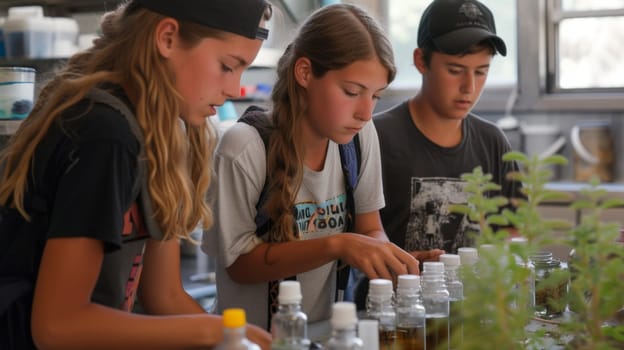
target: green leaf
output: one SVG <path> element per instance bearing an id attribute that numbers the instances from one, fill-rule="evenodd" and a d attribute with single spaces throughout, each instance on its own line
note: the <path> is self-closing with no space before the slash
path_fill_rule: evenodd
<path id="1" fill-rule="evenodd" d="M 611 198 L 604 201 L 600 204 L 600 208 L 605 209 L 620 207 L 624 206 L 624 199 L 615 198 Z"/>
<path id="2" fill-rule="evenodd" d="M 529 161 L 528 157 L 524 154 L 520 152 L 514 151 L 509 152 L 504 154 L 502 159 L 505 161 L 515 161 L 521 163 L 525 163 Z"/>
<path id="3" fill-rule="evenodd" d="M 545 158 L 543 161 L 544 164 L 561 165 L 567 165 L 569 160 L 565 157 L 560 155 L 553 155 Z"/>
<path id="4" fill-rule="evenodd" d="M 460 214 L 467 215 L 471 212 L 471 210 L 468 206 L 464 205 L 451 205 L 449 208 L 450 211 L 454 213 Z"/>
<path id="5" fill-rule="evenodd" d="M 509 222 L 507 218 L 501 215 L 492 215 L 487 218 L 487 222 L 492 225 L 504 226 L 509 224 Z"/>

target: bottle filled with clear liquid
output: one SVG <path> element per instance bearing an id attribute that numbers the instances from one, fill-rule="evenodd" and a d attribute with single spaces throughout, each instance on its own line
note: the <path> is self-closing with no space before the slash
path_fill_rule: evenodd
<path id="1" fill-rule="evenodd" d="M 457 345 L 461 344 L 463 340 L 463 321 L 462 306 L 464 295 L 463 284 L 459 277 L 460 259 L 459 255 L 451 254 L 442 254 L 439 259 L 445 266 L 445 281 L 449 295 L 449 335 L 451 339 L 457 343 Z M 451 349 L 457 348 L 459 346 L 454 346 L 451 342 Z"/>
<path id="2" fill-rule="evenodd" d="M 396 315 L 393 304 L 393 286 L 391 280 L 378 279 L 374 279 L 369 282 L 369 290 L 367 298 L 367 318 L 378 320 L 379 334 L 379 350 L 393 350 L 396 333 Z"/>
<path id="3" fill-rule="evenodd" d="M 245 311 L 242 309 L 233 308 L 224 310 L 223 314 L 224 336 L 223 341 L 215 347 L 216 350 L 261 350 L 261 348 L 256 344 L 247 339 L 246 334 L 246 318 Z"/>
<path id="4" fill-rule="evenodd" d="M 326 348 L 328 350 L 363 350 L 363 343 L 356 333 L 356 327 L 358 322 L 355 304 L 350 302 L 338 302 L 333 305 L 332 316 L 330 322 L 332 329 L 331 337 L 327 343 Z"/>
<path id="5" fill-rule="evenodd" d="M 307 337 L 307 316 L 302 311 L 301 303 L 302 297 L 300 285 L 299 281 L 284 281 L 279 284 L 278 304 L 279 302 L 278 311 L 273 315 L 271 323 L 272 342 L 271 349 L 276 350 L 308 350 L 310 346 L 310 341 Z"/>
<path id="6" fill-rule="evenodd" d="M 446 287 L 444 271 L 444 264 L 441 262 L 423 262 L 423 271 L 421 275 L 421 281 L 423 300 L 426 312 L 426 349 L 430 350 L 449 349 L 449 293 Z"/>
<path id="7" fill-rule="evenodd" d="M 414 275 L 400 275 L 398 278 L 395 307 L 397 319 L 395 350 L 421 350 L 425 349 L 425 338 L 426 330 L 425 326 L 426 320 L 426 314 L 421 295 L 421 283 L 420 276 Z"/>

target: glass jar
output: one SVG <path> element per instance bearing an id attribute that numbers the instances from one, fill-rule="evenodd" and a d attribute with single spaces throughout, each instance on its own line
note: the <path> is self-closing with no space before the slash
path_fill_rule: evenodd
<path id="1" fill-rule="evenodd" d="M 566 300 L 568 285 L 568 274 L 567 267 L 558 260 L 553 258 L 552 253 L 546 252 L 542 252 L 530 256 L 529 258 L 534 267 L 535 295 L 535 316 L 546 319 L 551 319 L 562 315 L 566 308 Z"/>

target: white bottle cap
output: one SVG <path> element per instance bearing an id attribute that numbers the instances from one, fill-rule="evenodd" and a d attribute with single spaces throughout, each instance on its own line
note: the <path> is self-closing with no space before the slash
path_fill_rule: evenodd
<path id="1" fill-rule="evenodd" d="M 397 290 L 409 289 L 413 289 L 420 290 L 421 288 L 420 280 L 420 276 L 416 275 L 401 275 L 398 277 L 398 281 Z"/>
<path id="2" fill-rule="evenodd" d="M 478 259 L 478 253 L 476 248 L 470 247 L 462 247 L 458 248 L 458 254 L 460 258 L 460 263 L 463 265 L 473 265 L 477 263 Z"/>
<path id="3" fill-rule="evenodd" d="M 383 298 L 392 297 L 393 289 L 392 283 L 390 280 L 380 279 L 374 279 L 369 281 L 369 290 L 368 292 L 369 296 L 379 297 Z"/>
<path id="4" fill-rule="evenodd" d="M 443 274 L 444 272 L 444 264 L 441 262 L 429 262 L 429 261 L 423 263 L 423 270 L 422 274 L 424 275 L 439 274 Z"/>
<path id="5" fill-rule="evenodd" d="M 360 320 L 358 323 L 358 337 L 362 340 L 363 344 L 363 350 L 379 350 L 379 337 L 378 320 L 373 320 L 367 319 L 365 320 Z"/>
<path id="6" fill-rule="evenodd" d="M 302 298 L 300 283 L 297 281 L 282 281 L 279 285 L 278 303 L 283 304 L 297 304 L 301 302 Z"/>
<path id="7" fill-rule="evenodd" d="M 333 309 L 332 316 L 330 322 L 333 329 L 354 329 L 358 321 L 356 313 L 356 308 L 354 303 L 350 302 L 337 302 L 333 305 Z"/>
<path id="8" fill-rule="evenodd" d="M 525 237 L 512 237 L 510 240 L 510 242 L 516 244 L 520 244 L 524 245 L 528 244 L 528 239 Z"/>
<path id="9" fill-rule="evenodd" d="M 459 266 L 460 264 L 460 256 L 455 254 L 441 254 L 439 258 L 440 262 L 441 262 L 446 266 L 444 267 L 451 266 Z"/>
<path id="10" fill-rule="evenodd" d="M 496 247 L 492 244 L 483 244 L 479 246 L 479 250 L 485 252 L 495 251 Z"/>

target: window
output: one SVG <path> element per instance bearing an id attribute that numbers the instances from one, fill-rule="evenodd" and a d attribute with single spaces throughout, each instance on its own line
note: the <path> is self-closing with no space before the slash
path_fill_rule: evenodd
<path id="1" fill-rule="evenodd" d="M 432 0 L 387 0 L 388 29 L 395 53 L 395 59 L 398 69 L 398 74 L 392 88 L 412 88 L 420 85 L 420 75 L 413 65 L 412 54 L 417 45 L 417 35 L 420 18 L 423 11 Z M 488 86 L 507 86 L 515 84 L 517 80 L 516 26 L 516 0 L 481 0 L 494 13 L 498 35 L 503 38 L 508 48 L 507 57 L 495 56 L 488 77 Z"/>
<path id="2" fill-rule="evenodd" d="M 584 91 L 610 90 L 624 87 L 624 65 L 620 64 L 620 60 L 624 55 L 624 0 L 559 0 L 550 2 L 547 9 L 548 17 L 548 76 L 547 87 L 549 92 Z"/>

